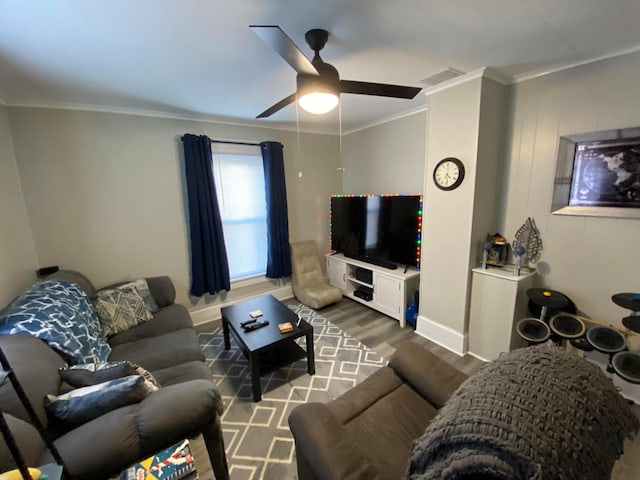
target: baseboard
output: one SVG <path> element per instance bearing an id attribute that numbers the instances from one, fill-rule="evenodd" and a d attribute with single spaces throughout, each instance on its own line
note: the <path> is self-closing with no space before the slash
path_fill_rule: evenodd
<path id="1" fill-rule="evenodd" d="M 284 300 L 293 296 L 293 291 L 290 284 L 267 292 L 263 292 L 242 297 L 235 298 L 231 301 L 226 302 L 191 310 L 190 312 L 194 325 L 201 325 L 221 318 L 221 308 L 264 295 L 270 294 L 279 300 Z"/>
<path id="2" fill-rule="evenodd" d="M 433 342 L 461 356 L 465 356 L 467 349 L 467 335 L 456 331 L 446 326 L 440 324 L 423 316 L 419 315 L 417 319 L 416 333 Z"/>
<path id="3" fill-rule="evenodd" d="M 465 353 L 473 357 L 484 362 L 490 362 L 491 360 L 485 358 L 472 352 L 473 351 L 468 351 Z"/>

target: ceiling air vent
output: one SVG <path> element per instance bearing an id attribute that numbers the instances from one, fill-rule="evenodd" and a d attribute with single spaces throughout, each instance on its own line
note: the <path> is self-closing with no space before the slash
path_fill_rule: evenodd
<path id="1" fill-rule="evenodd" d="M 419 82 L 430 86 L 434 86 L 460 76 L 464 74 L 464 72 L 451 68 L 439 72 L 428 77 L 424 79 Z"/>

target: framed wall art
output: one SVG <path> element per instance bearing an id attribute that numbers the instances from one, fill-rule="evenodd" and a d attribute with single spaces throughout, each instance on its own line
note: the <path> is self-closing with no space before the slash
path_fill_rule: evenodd
<path id="1" fill-rule="evenodd" d="M 552 213 L 562 215 L 577 215 L 634 218 L 640 218 L 640 127 L 597 132 L 561 137 L 559 143 L 552 207 Z"/>

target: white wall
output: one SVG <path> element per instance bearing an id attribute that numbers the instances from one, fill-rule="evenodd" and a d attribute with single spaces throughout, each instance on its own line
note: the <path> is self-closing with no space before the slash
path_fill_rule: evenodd
<path id="1" fill-rule="evenodd" d="M 411 193 L 423 193 L 424 158 L 426 131 L 426 111 L 415 114 L 343 136 L 343 154 L 345 171 L 344 180 L 344 192 L 334 192 L 349 194 Z"/>
<path id="2" fill-rule="evenodd" d="M 457 352 L 463 352 L 470 268 L 469 260 L 472 243 L 472 231 L 477 159 L 482 78 L 477 78 L 467 82 L 430 95 L 428 101 L 426 168 L 424 178 L 425 197 L 423 215 L 422 256 L 420 282 L 420 308 L 417 331 Z M 445 157 L 458 157 L 465 166 L 465 179 L 457 189 L 450 191 L 439 190 L 433 183 L 432 172 L 438 162 Z"/>
<path id="3" fill-rule="evenodd" d="M 626 219 L 558 216 L 550 214 L 558 140 L 559 136 L 595 131 L 640 126 L 640 91 L 638 85 L 640 74 L 640 52 L 586 65 L 516 84 L 512 88 L 512 114 L 506 152 L 506 193 L 503 199 L 504 210 L 501 231 L 510 240 L 529 215 L 535 220 L 543 242 L 543 252 L 538 266 L 543 284 L 549 288 L 563 292 L 575 302 L 579 310 L 586 316 L 619 326 L 621 318 L 629 313 L 611 302 L 611 295 L 620 292 L 640 292 L 640 220 Z"/>
<path id="4" fill-rule="evenodd" d="M 334 193 L 346 193 L 422 191 L 422 179 L 429 181 L 432 166 L 424 164 L 426 116 L 424 112 L 345 136 L 343 140 L 344 176 L 336 170 L 340 166 L 338 138 L 303 134 L 299 145 L 295 133 L 208 123 L 96 113 L 39 109 L 9 108 L 9 116 L 15 148 L 14 156 L 4 117 L 0 116 L 1 206 L 0 258 L 30 277 L 34 267 L 55 263 L 87 272 L 98 284 L 136 275 L 169 274 L 176 280 L 180 301 L 188 302 L 188 254 L 180 164 L 181 147 L 177 137 L 184 133 L 204 133 L 212 137 L 252 141 L 273 139 L 284 143 L 291 235 L 292 241 L 315 237 L 323 251 L 328 249 L 328 197 Z M 611 294 L 624 291 L 640 292 L 639 220 L 556 216 L 550 214 L 558 136 L 640 125 L 640 98 L 636 84 L 640 74 L 640 56 L 637 52 L 512 85 L 503 170 L 495 176 L 505 179 L 498 188 L 501 195 L 495 209 L 501 213 L 496 229 L 510 240 L 529 215 L 534 218 L 542 235 L 541 283 L 570 295 L 584 314 L 616 325 L 626 312 L 611 302 Z M 455 215 L 455 195 L 438 199 L 425 192 L 425 215 L 448 216 L 450 224 L 472 221 Z M 38 254 L 30 253 L 28 223 L 21 204 L 14 157 L 18 164 Z M 0 293 L 6 298 L 19 292 L 28 281 L 23 279 L 21 288 L 13 289 L 15 274 L 0 273 Z M 455 123 L 446 130 L 429 134 L 450 136 L 450 147 L 434 153 L 434 158 L 454 153 L 456 131 L 464 127 Z M 461 103 L 454 95 L 441 106 L 445 110 Z M 464 295 L 469 293 L 458 282 L 447 287 Z M 9 241 L 4 225 L 15 225 Z M 446 280 L 448 273 L 445 265 L 437 271 Z M 389 161 L 398 150 L 405 154 Z M 433 255 L 443 255 L 436 244 Z"/>
<path id="5" fill-rule="evenodd" d="M 38 265 L 30 227 L 21 189 L 6 108 L 0 104 L 0 310 L 16 296 L 36 280 L 35 271 Z"/>
<path id="6" fill-rule="evenodd" d="M 625 291 L 640 292 L 640 256 L 637 245 L 640 234 L 640 220 L 557 216 L 550 214 L 558 137 L 563 135 L 636 126 L 640 126 L 640 98 L 636 81 L 640 76 L 640 54 L 635 53 L 566 70 L 516 84 L 510 87 L 505 124 L 505 138 L 501 169 L 492 173 L 496 182 L 496 203 L 485 207 L 498 213 L 493 227 L 511 240 L 528 216 L 533 217 L 541 233 L 544 248 L 539 266 L 539 284 L 564 292 L 574 300 L 584 315 L 617 325 L 626 312 L 609 300 L 612 294 Z M 422 190 L 420 186 L 413 186 L 414 176 L 406 173 L 422 170 L 425 181 L 430 182 L 432 166 L 417 157 L 426 149 L 437 149 L 434 139 L 450 138 L 439 151 L 432 150 L 434 161 L 459 150 L 459 141 L 455 137 L 468 129 L 456 121 L 446 122 L 440 127 L 428 125 L 429 141 L 416 129 L 427 122 L 422 113 L 344 136 L 343 143 L 345 172 L 344 193 L 364 193 L 402 189 L 401 185 L 412 185 L 411 189 Z M 443 249 L 450 246 L 457 224 L 468 224 L 471 220 L 455 210 L 464 205 L 455 196 L 425 189 L 425 243 L 423 247 L 423 274 L 431 275 L 434 287 L 451 276 L 450 266 L 455 259 L 448 261 Z M 458 303 L 450 302 L 459 314 L 456 318 L 463 318 L 461 299 L 467 297 L 469 288 L 457 280 L 447 287 L 438 289 L 441 295 L 457 297 Z M 413 168 L 389 162 L 390 154 L 383 146 L 399 150 L 396 139 L 406 146 Z M 442 216 L 443 231 L 448 231 L 436 245 L 427 234 L 436 227 L 428 222 Z M 463 99 L 453 93 L 441 105 L 444 112 L 465 107 Z M 464 329 L 462 320 L 451 323 L 451 328 Z M 426 315 L 429 301 L 421 303 L 421 312 Z M 429 263 L 435 257 L 440 267 Z M 459 248 L 474 248 L 465 244 Z M 458 191 L 464 192 L 464 184 Z"/>
<path id="7" fill-rule="evenodd" d="M 230 300 L 241 294 L 275 287 L 277 283 L 232 290 L 229 296 L 222 294 L 213 299 L 205 297 L 199 301 L 188 297 L 190 282 L 186 200 L 183 177 L 181 135 L 185 133 L 206 134 L 212 138 L 255 142 L 273 140 L 283 142 L 288 196 L 291 241 L 315 239 L 323 252 L 328 249 L 328 196 L 341 189 L 341 175 L 338 171 L 338 141 L 335 136 L 300 134 L 300 145 L 294 132 L 190 121 L 82 111 L 27 108 L 10 108 L 9 114 L 17 161 L 37 252 L 42 265 L 55 264 L 85 273 L 98 286 L 124 279 L 155 275 L 170 275 L 176 285 L 177 301 L 197 307 Z"/>

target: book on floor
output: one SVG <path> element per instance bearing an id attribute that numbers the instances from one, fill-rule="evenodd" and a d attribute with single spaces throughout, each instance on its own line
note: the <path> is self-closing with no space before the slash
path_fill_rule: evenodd
<path id="1" fill-rule="evenodd" d="M 126 469 L 120 476 L 120 480 L 197 480 L 198 476 L 193 456 L 190 449 L 188 440 L 184 440 L 151 456 L 144 460 Z"/>

